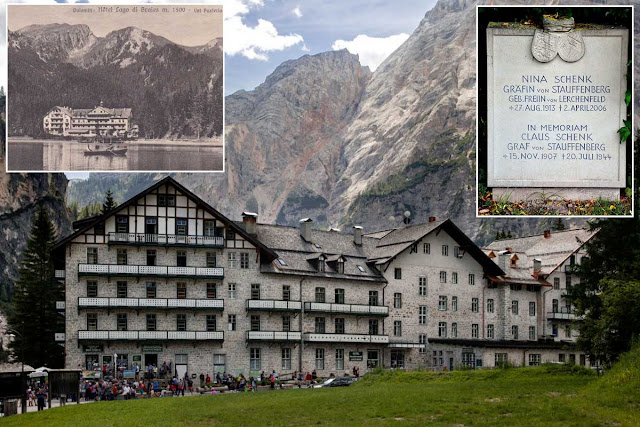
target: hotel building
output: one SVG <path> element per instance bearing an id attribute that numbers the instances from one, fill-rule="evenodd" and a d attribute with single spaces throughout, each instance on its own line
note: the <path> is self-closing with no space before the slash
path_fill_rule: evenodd
<path id="1" fill-rule="evenodd" d="M 229 219 L 168 176 L 104 215 L 77 222 L 75 232 L 58 242 L 54 250 L 57 278 L 65 283 L 65 301 L 58 302 L 66 317 L 66 330 L 59 338 L 65 342 L 66 368 L 90 369 L 118 363 L 128 368 L 171 362 L 173 373 L 238 373 L 316 371 L 319 376 L 342 375 L 358 365 L 362 372 L 374 367 L 456 369 L 461 366 L 488 367 L 507 361 L 516 365 L 533 365 L 548 361 L 574 360 L 587 363 L 570 338 L 554 332 L 554 325 L 564 324 L 562 294 L 567 275 L 566 263 L 579 262 L 579 243 L 560 248 L 567 258 L 542 259 L 543 270 L 529 271 L 527 264 L 537 262 L 536 244 L 521 249 L 510 241 L 499 241 L 482 251 L 450 220 L 436 221 L 367 234 L 358 226 L 350 233 L 312 229 L 312 219 L 301 219 L 299 227 L 258 224 L 256 214 L 244 211 L 241 223 Z M 515 266 L 501 261 L 518 255 Z M 560 278 L 560 288 L 554 289 L 556 277 Z M 507 243 L 513 250 L 501 249 Z"/>
<path id="2" fill-rule="evenodd" d="M 93 109 L 73 109 L 69 107 L 57 106 L 51 109 L 43 118 L 43 126 L 46 133 L 51 135 L 60 136 L 84 136 L 91 135 L 114 136 L 133 138 L 137 137 L 138 127 L 132 123 L 132 112 L 131 108 L 106 108 L 101 104 Z"/>

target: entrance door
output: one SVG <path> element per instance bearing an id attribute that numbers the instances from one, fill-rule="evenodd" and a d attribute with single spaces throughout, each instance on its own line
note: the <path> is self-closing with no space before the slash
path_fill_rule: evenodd
<path id="1" fill-rule="evenodd" d="M 404 369 L 405 365 L 404 362 L 405 360 L 404 355 L 404 351 L 402 350 L 391 350 L 391 367 L 393 368 Z"/>
<path id="2" fill-rule="evenodd" d="M 146 368 L 150 365 L 158 366 L 158 355 L 156 354 L 145 354 L 144 357 L 145 368 Z"/>
<path id="3" fill-rule="evenodd" d="M 108 376 L 113 376 L 113 356 L 111 355 L 103 355 L 102 357 L 102 361 L 103 371 L 107 373 L 105 374 Z"/>
<path id="4" fill-rule="evenodd" d="M 158 233 L 157 217 L 145 217 L 145 241 L 148 243 L 157 243 Z"/>
<path id="5" fill-rule="evenodd" d="M 377 350 L 368 350 L 367 353 L 367 368 L 372 369 L 376 368 L 379 364 L 379 351 Z"/>
<path id="6" fill-rule="evenodd" d="M 449 359 L 449 370 L 452 371 L 453 371 L 454 367 L 454 359 L 455 358 L 451 357 Z"/>
<path id="7" fill-rule="evenodd" d="M 183 378 L 186 372 L 187 374 L 187 370 L 188 358 L 186 354 L 176 354 L 175 365 L 175 373 L 178 378 Z"/>
<path id="8" fill-rule="evenodd" d="M 214 375 L 218 374 L 222 375 L 226 373 L 226 355 L 222 354 L 214 354 Z"/>

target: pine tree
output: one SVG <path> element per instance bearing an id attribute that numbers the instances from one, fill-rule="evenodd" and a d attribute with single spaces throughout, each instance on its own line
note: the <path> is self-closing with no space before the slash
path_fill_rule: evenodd
<path id="1" fill-rule="evenodd" d="M 105 201 L 102 206 L 102 213 L 105 213 L 111 210 L 117 206 L 117 204 L 114 199 L 111 191 L 109 188 L 106 193 Z"/>
<path id="2" fill-rule="evenodd" d="M 566 229 L 566 225 L 564 223 L 562 218 L 558 218 L 554 223 L 553 226 L 553 230 L 558 231 L 562 231 Z"/>
<path id="3" fill-rule="evenodd" d="M 61 367 L 63 363 L 63 349 L 55 340 L 55 333 L 59 331 L 60 317 L 56 311 L 55 303 L 62 298 L 62 290 L 54 276 L 54 268 L 51 255 L 51 250 L 55 240 L 55 229 L 48 212 L 44 207 L 40 206 L 34 216 L 27 244 L 19 269 L 19 278 L 15 283 L 13 299 L 13 312 L 9 318 L 10 328 L 18 332 L 10 345 L 12 351 L 17 359 L 35 367 L 42 366 Z"/>

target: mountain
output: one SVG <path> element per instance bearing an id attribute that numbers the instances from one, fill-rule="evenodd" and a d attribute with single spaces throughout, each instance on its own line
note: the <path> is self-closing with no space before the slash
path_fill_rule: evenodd
<path id="1" fill-rule="evenodd" d="M 14 32 L 9 32 L 9 88 L 12 94 L 11 103 L 12 118 L 8 126 L 9 135 L 43 136 L 42 117 L 54 106 L 63 105 L 79 108 L 93 108 L 102 101 L 107 107 L 132 107 L 134 120 L 144 138 L 194 138 L 197 134 L 209 138 L 222 133 L 223 53 L 218 46 L 223 41 L 215 39 L 215 43 L 191 49 L 139 28 L 129 27 L 108 33 L 105 37 L 95 37 L 87 25 L 50 24 L 29 26 Z"/>

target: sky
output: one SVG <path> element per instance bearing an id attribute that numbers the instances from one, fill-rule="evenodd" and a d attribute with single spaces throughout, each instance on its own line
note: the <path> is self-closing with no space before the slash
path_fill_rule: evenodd
<path id="1" fill-rule="evenodd" d="M 222 4 L 224 11 L 225 93 L 230 94 L 240 90 L 252 90 L 257 86 L 284 61 L 328 51 L 346 48 L 352 53 L 359 54 L 360 62 L 374 71 L 381 62 L 407 39 L 430 9 L 435 5 L 436 0 L 224 0 L 220 1 L 200 1 L 192 3 Z M 8 0 L 0 0 L 0 85 L 6 86 L 6 43 L 4 5 Z M 109 4 L 124 5 L 151 3 L 158 5 L 165 3 L 190 3 L 186 1 L 158 1 L 134 2 L 122 0 L 108 0 Z M 9 3 L 54 4 L 55 0 L 9 0 Z M 81 0 L 82 3 L 106 3 L 107 0 L 93 2 Z M 87 174 L 75 174 L 82 178 Z"/>

